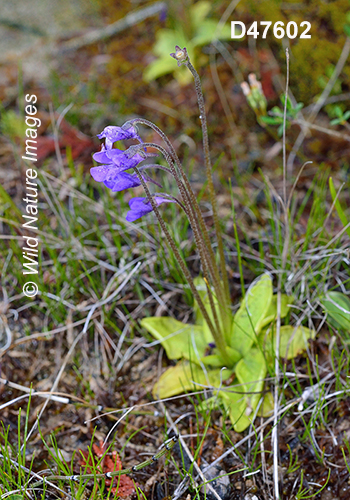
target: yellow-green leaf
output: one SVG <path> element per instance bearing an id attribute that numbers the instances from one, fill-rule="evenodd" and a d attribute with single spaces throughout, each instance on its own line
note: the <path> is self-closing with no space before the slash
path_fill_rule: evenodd
<path id="1" fill-rule="evenodd" d="M 144 71 L 143 75 L 144 81 L 150 81 L 169 73 L 175 72 L 176 78 L 191 81 L 192 76 L 186 67 L 178 67 L 175 60 L 169 55 L 175 51 L 175 45 L 179 45 L 181 47 L 186 47 L 187 51 L 193 62 L 195 56 L 192 44 L 186 37 L 180 25 L 177 30 L 169 29 L 162 29 L 157 32 L 157 38 L 154 46 L 153 51 L 158 57 L 155 61 L 151 62 Z"/>
<path id="2" fill-rule="evenodd" d="M 171 317 L 149 317 L 141 320 L 141 325 L 149 331 L 153 337 L 160 341 L 166 352 L 169 359 L 179 359 L 183 357 L 199 363 L 201 358 L 204 356 L 207 345 L 206 339 L 204 337 L 201 325 L 185 324 Z"/>
<path id="3" fill-rule="evenodd" d="M 198 2 L 194 4 L 190 7 L 190 13 L 191 23 L 195 30 L 196 29 L 200 28 L 200 27 L 202 23 L 209 13 L 211 9 L 211 3 L 207 1 L 203 0 Z"/>
<path id="4" fill-rule="evenodd" d="M 236 376 L 246 394 L 246 400 L 248 408 L 254 412 L 261 398 L 261 393 L 264 385 L 267 368 L 264 356 L 260 350 L 256 348 L 250 350 L 246 356 L 237 363 L 235 371 Z"/>
<path id="5" fill-rule="evenodd" d="M 220 40 L 229 39 L 231 38 L 231 30 L 229 25 L 225 25 L 220 31 L 218 28 L 218 22 L 210 19 L 203 21 L 203 22 L 196 32 L 195 37 L 190 42 L 195 46 L 199 46 L 206 45 L 212 42 L 215 38 Z"/>
<path id="6" fill-rule="evenodd" d="M 230 341 L 230 346 L 239 352 L 243 358 L 249 351 L 252 345 L 256 340 L 261 329 L 265 318 L 270 306 L 272 298 L 272 279 L 266 272 L 255 282 L 248 291 L 239 309 L 234 317 L 232 331 Z"/>
<path id="7" fill-rule="evenodd" d="M 204 306 L 212 322 L 214 323 L 213 313 L 211 308 L 206 284 L 203 278 L 197 277 L 194 281 L 198 292 L 202 300 Z M 207 343 L 215 342 L 213 338 L 208 325 L 204 319 L 203 315 L 196 302 L 195 303 L 196 324 L 202 325 L 203 333 Z M 213 300 L 216 311 L 219 318 L 220 316 L 218 302 L 214 294 L 213 295 Z"/>
<path id="8" fill-rule="evenodd" d="M 165 398 L 180 394 L 187 391 L 196 391 L 201 390 L 203 385 L 217 388 L 220 387 L 221 380 L 225 380 L 230 377 L 232 374 L 231 370 L 209 369 L 206 372 L 199 366 L 186 360 L 182 360 L 173 367 L 168 368 L 161 376 L 159 380 L 155 385 L 153 389 L 153 394 L 155 398 Z"/>
<path id="9" fill-rule="evenodd" d="M 229 416 L 234 429 L 237 432 L 243 432 L 251 423 L 251 421 L 246 414 L 247 406 L 244 393 L 240 387 L 231 386 L 224 391 L 220 391 L 219 395 Z"/>
<path id="10" fill-rule="evenodd" d="M 270 306 L 263 321 L 261 326 L 263 327 L 267 325 L 277 318 L 277 295 L 273 295 L 271 301 Z M 289 309 L 289 305 L 293 303 L 293 297 L 285 294 L 281 294 L 281 319 L 287 316 Z"/>
<path id="11" fill-rule="evenodd" d="M 170 57 L 163 57 L 157 59 L 149 64 L 146 68 L 143 73 L 143 77 L 146 82 L 149 82 L 158 78 L 166 74 L 170 73 L 176 69 L 176 64 L 175 60 Z"/>
<path id="12" fill-rule="evenodd" d="M 172 30 L 174 29 L 160 29 L 157 33 L 156 38 L 156 42 L 154 46 L 153 51 L 156 55 L 162 58 L 168 56 L 174 62 L 176 68 L 176 61 L 172 58 L 169 54 L 175 51 L 175 45 L 182 47 L 186 47 L 188 52 L 188 45 L 189 41 L 184 34 L 182 29 Z"/>
<path id="13" fill-rule="evenodd" d="M 267 392 L 263 397 L 263 400 L 261 405 L 258 410 L 257 415 L 258 416 L 264 417 L 268 417 L 272 415 L 274 408 L 274 400 L 273 396 L 271 392 Z"/>
<path id="14" fill-rule="evenodd" d="M 241 432 L 247 428 L 251 423 L 262 396 L 261 393 L 264 385 L 264 381 L 266 374 L 266 365 L 264 357 L 259 349 L 251 349 L 247 355 L 237 363 L 235 370 L 237 380 L 235 385 L 231 386 L 225 390 L 221 390 L 219 394 L 223 401 L 225 406 L 229 413 L 232 424 L 236 432 Z"/>
<path id="15" fill-rule="evenodd" d="M 224 366 L 224 364 L 223 360 L 219 354 L 214 354 L 206 356 L 205 356 L 201 358 L 201 361 L 205 366 L 220 367 Z"/>
<path id="16" fill-rule="evenodd" d="M 291 359 L 302 353 L 307 348 L 309 339 L 315 338 L 317 332 L 303 326 L 295 327 L 287 325 L 280 328 L 280 340 L 279 353 L 281 358 Z M 275 358 L 275 347 L 276 329 L 274 328 L 269 330 L 265 338 L 260 338 L 259 342 L 265 352 L 267 357 L 271 360 Z"/>
<path id="17" fill-rule="evenodd" d="M 225 362 L 221 356 L 217 349 L 214 349 L 214 353 L 212 354 L 207 355 L 202 358 L 201 357 L 201 362 L 206 366 L 218 367 L 222 367 L 225 366 Z M 226 346 L 226 352 L 230 359 L 232 364 L 236 363 L 241 359 L 241 355 L 236 351 L 228 346 Z"/>
<path id="18" fill-rule="evenodd" d="M 264 357 L 261 351 L 257 348 L 252 348 L 246 356 L 237 363 L 235 371 L 237 378 L 242 386 L 243 390 L 247 393 L 252 393 L 257 391 L 261 391 L 264 384 L 264 380 L 266 373 L 266 365 Z"/>

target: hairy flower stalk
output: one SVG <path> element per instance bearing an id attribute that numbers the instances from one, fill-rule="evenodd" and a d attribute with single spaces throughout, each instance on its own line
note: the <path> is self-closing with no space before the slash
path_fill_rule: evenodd
<path id="1" fill-rule="evenodd" d="M 164 233 L 165 237 L 171 248 L 181 269 L 187 280 L 194 297 L 197 302 L 199 307 L 215 341 L 217 347 L 225 363 L 229 366 L 232 364 L 230 359 L 227 353 L 224 338 L 215 328 L 207 312 L 189 271 L 179 252 L 173 239 L 170 234 L 162 217 L 161 216 L 157 206 L 151 193 L 138 168 L 134 166 L 134 169 L 140 180 L 149 201 Z"/>
<path id="2" fill-rule="evenodd" d="M 225 263 L 225 259 L 223 243 L 218 213 L 216 195 L 213 181 L 211 160 L 210 155 L 208 131 L 204 99 L 199 75 L 191 63 L 186 48 L 181 49 L 180 47 L 176 46 L 175 48 L 176 52 L 171 54 L 170 55 L 177 60 L 178 66 L 184 64 L 191 72 L 194 78 L 198 104 L 199 108 L 202 131 L 202 136 L 207 178 L 209 188 L 210 200 L 213 212 L 213 218 L 219 253 L 221 276 L 223 282 L 225 299 L 224 316 L 223 321 L 225 328 L 229 328 L 229 318 L 230 296 L 228 278 Z"/>
<path id="3" fill-rule="evenodd" d="M 198 234 L 198 241 L 196 238 L 196 243 L 203 265 L 203 271 L 206 272 L 207 266 L 212 278 L 213 285 L 218 303 L 222 320 L 222 325 L 219 330 L 229 331 L 230 327 L 229 315 L 227 309 L 225 293 L 222 286 L 221 281 L 220 274 L 217 267 L 214 252 L 211 244 L 209 234 L 203 216 L 187 175 L 183 168 L 176 152 L 173 146 L 164 132 L 151 122 L 142 118 L 136 118 L 125 123 L 125 127 L 132 125 L 141 124 L 146 125 L 153 129 L 163 140 L 168 148 L 167 154 L 164 149 L 152 144 L 153 147 L 157 147 L 170 165 L 172 162 L 170 158 L 175 162 L 177 168 L 185 183 L 186 190 L 184 193 L 181 181 L 174 169 L 172 171 L 182 196 L 188 198 L 188 211 L 194 210 L 193 217 L 187 212 L 195 238 Z M 207 287 L 209 298 L 214 319 L 217 315 L 216 310 L 212 304 L 212 293 L 210 287 Z M 205 257 L 202 256 L 204 251 Z M 199 222 L 199 229 L 197 225 Z"/>
<path id="4" fill-rule="evenodd" d="M 181 205 L 189 219 L 195 236 L 195 240 L 203 267 L 203 272 L 206 279 L 207 289 L 210 304 L 213 315 L 216 333 L 211 332 L 218 345 L 222 345 L 226 353 L 225 344 L 221 339 L 222 335 L 222 330 L 214 303 L 213 294 L 208 282 L 209 278 L 208 271 L 213 278 L 213 269 L 215 269 L 208 254 L 208 249 L 201 239 L 200 232 L 197 226 L 197 222 L 191 201 L 185 188 L 175 169 L 173 160 L 169 153 L 160 146 L 153 143 L 142 143 L 142 145 L 132 146 L 128 149 L 138 150 L 142 147 L 152 147 L 159 150 L 163 154 L 178 185 L 184 204 Z M 146 192 L 149 192 L 147 187 L 138 168 L 134 167 L 135 171 L 139 177 L 140 182 L 143 186 Z M 179 162 L 181 172 L 184 172 L 181 163 Z M 152 203 L 152 195 L 148 202 Z M 157 218 L 158 218 L 157 214 L 159 209 L 155 210 Z M 207 311 L 205 310 L 204 315 L 207 316 Z M 203 313 L 202 307 L 199 303 L 199 305 Z M 189 191 L 193 194 L 192 189 Z M 128 220 L 131 220 L 129 215 Z M 167 239 L 168 243 L 170 243 L 167 237 Z M 223 357 L 226 356 L 222 353 Z"/>
<path id="5" fill-rule="evenodd" d="M 160 146 L 153 143 L 142 143 L 142 145 L 131 146 L 128 151 L 132 150 L 136 151 L 135 156 L 138 154 L 137 151 L 144 147 L 151 147 L 156 149 L 162 153 L 168 164 L 170 166 L 169 171 L 173 176 L 177 183 L 183 202 L 182 208 L 183 208 L 191 224 L 194 234 L 195 240 L 203 266 L 204 274 L 209 282 L 208 270 L 213 280 L 215 286 L 216 282 L 215 280 L 217 272 L 217 268 L 210 258 L 209 249 L 212 245 L 207 245 L 205 240 L 201 236 L 201 232 L 198 227 L 198 223 L 190 194 L 195 198 L 191 188 L 189 192 L 187 191 L 175 168 L 172 155 L 172 150 L 170 153 Z M 209 301 L 212 301 L 212 293 L 210 288 L 208 285 L 208 292 L 211 297 Z M 182 173 L 185 174 L 180 162 L 178 162 Z M 217 316 L 215 308 L 213 311 L 214 320 Z M 217 328 L 220 329 L 219 323 L 216 319 Z M 218 293 L 220 293 L 220 289 L 218 286 Z"/>
<path id="6" fill-rule="evenodd" d="M 210 199 L 213 211 L 213 217 L 219 252 L 222 279 L 224 284 L 226 298 L 228 306 L 230 303 L 230 297 L 228 279 L 227 275 L 222 237 L 218 214 L 216 195 L 213 180 L 209 146 L 209 142 L 205 108 L 203 95 L 199 76 L 189 59 L 185 64 L 194 76 L 195 85 L 200 113 L 200 117 L 203 137 L 203 145 L 206 167 L 206 173 L 209 187 Z"/>
<path id="7" fill-rule="evenodd" d="M 173 161 L 173 151 L 169 152 L 157 144 L 151 143 L 142 143 L 142 145 L 131 146 L 128 151 L 132 150 L 137 151 L 145 147 L 152 147 L 159 150 L 163 155 L 170 167 L 169 171 L 174 176 L 184 203 L 182 206 L 191 224 L 193 230 L 195 241 L 203 268 L 203 273 L 206 280 L 207 291 L 216 329 L 221 333 L 223 324 L 221 326 L 214 303 L 213 293 L 209 284 L 211 276 L 213 281 L 215 291 L 219 300 L 219 309 L 221 306 L 222 302 L 220 281 L 216 279 L 218 274 L 215 262 L 215 257 L 211 258 L 209 249 L 212 249 L 209 239 L 203 241 L 201 229 L 198 226 L 198 222 L 196 218 L 197 213 L 194 208 L 192 198 L 197 202 L 192 189 L 186 190 L 181 179 L 176 171 Z M 178 161 L 179 168 L 183 176 L 186 175 L 179 160 Z M 199 207 L 198 208 L 201 218 L 202 216 Z M 205 226 L 205 232 L 208 232 Z M 191 197 L 190 194 L 194 195 Z"/>

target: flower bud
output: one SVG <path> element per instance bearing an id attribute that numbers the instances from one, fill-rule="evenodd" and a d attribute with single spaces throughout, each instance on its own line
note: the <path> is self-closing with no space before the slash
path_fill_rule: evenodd
<path id="1" fill-rule="evenodd" d="M 249 85 L 246 81 L 241 83 L 242 92 L 246 97 L 249 105 L 254 111 L 257 117 L 259 122 L 264 126 L 260 121 L 260 117 L 266 115 L 266 110 L 267 102 L 263 92 L 261 82 L 257 80 L 256 76 L 253 72 L 248 75 Z"/>
<path id="2" fill-rule="evenodd" d="M 248 83 L 244 81 L 244 82 L 241 83 L 241 88 L 243 92 L 243 93 L 247 98 L 251 93 L 251 91 Z"/>
<path id="3" fill-rule="evenodd" d="M 256 89 L 262 92 L 262 87 L 261 82 L 256 79 L 256 75 L 254 73 L 250 73 L 248 76 L 248 80 L 252 89 Z"/>
<path id="4" fill-rule="evenodd" d="M 187 51 L 185 47 L 182 50 L 179 46 L 175 46 L 175 53 L 171 53 L 170 56 L 174 58 L 177 62 L 178 66 L 179 66 L 184 63 L 188 60 L 188 55 Z"/>

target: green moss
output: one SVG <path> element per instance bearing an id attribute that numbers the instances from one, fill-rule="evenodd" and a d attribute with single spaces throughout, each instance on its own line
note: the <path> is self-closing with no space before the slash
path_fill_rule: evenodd
<path id="1" fill-rule="evenodd" d="M 290 50 L 291 71 L 290 82 L 291 88 L 298 100 L 308 104 L 323 90 L 318 77 L 324 76 L 326 67 L 331 64 L 335 66 L 340 56 L 346 38 L 344 32 L 344 25 L 346 21 L 346 15 L 350 10 L 349 0 L 322 1 L 316 0 L 310 0 L 303 3 L 287 2 L 280 0 L 269 1 L 265 0 L 248 0 L 239 4 L 236 10 L 235 19 L 244 21 L 248 26 L 254 21 L 270 21 L 274 23 L 280 20 L 286 24 L 290 21 L 294 21 L 300 26 L 301 21 L 309 21 L 311 25 L 311 39 L 302 39 L 298 37 L 293 40 L 289 40 Z M 280 40 L 274 38 L 272 29 L 270 28 L 266 42 L 260 38 L 257 41 L 257 49 L 267 43 L 272 49 L 281 64 L 281 70 L 283 74 L 285 61 L 285 50 Z M 343 90 L 350 87 L 350 67 L 345 66 L 340 76 L 343 86 Z"/>

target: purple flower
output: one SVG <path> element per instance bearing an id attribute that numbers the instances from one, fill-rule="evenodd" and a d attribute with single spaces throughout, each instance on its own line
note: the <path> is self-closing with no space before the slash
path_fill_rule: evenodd
<path id="1" fill-rule="evenodd" d="M 106 127 L 98 137 L 105 140 L 105 144 L 101 146 L 101 150 L 93 155 L 94 160 L 102 165 L 90 168 L 90 172 L 95 181 L 104 183 L 106 187 L 116 192 L 140 186 L 143 182 L 151 182 L 160 187 L 162 186 L 146 174 L 147 173 L 139 173 L 151 166 L 141 166 L 138 174 L 125 172 L 134 169 L 145 159 L 158 155 L 154 153 L 147 153 L 146 148 L 139 145 L 130 146 L 127 150 L 123 151 L 113 147 L 114 142 L 127 139 L 138 139 L 141 144 L 144 144 L 138 135 L 135 127 L 127 123 L 123 127 L 111 126 Z M 152 211 L 153 209 L 151 203 L 145 198 L 134 198 L 129 202 L 130 206 L 130 210 L 126 217 L 128 221 L 133 221 Z M 171 198 L 160 194 L 154 196 L 154 200 L 157 206 L 166 202 L 175 202 Z M 138 178 L 140 174 L 143 178 Z"/>
<path id="2" fill-rule="evenodd" d="M 142 185 L 137 175 L 134 175 L 123 172 L 111 176 L 104 181 L 105 186 L 110 189 L 114 192 L 117 192 L 131 188 L 136 187 Z"/>
<path id="3" fill-rule="evenodd" d="M 103 145 L 101 151 L 94 154 L 93 156 L 94 160 L 100 163 L 104 163 L 104 165 L 90 168 L 90 172 L 96 182 L 103 182 L 111 179 L 125 171 L 133 168 L 146 158 L 137 153 L 130 157 L 129 158 L 128 152 L 117 149 L 107 149 Z"/>
<path id="4" fill-rule="evenodd" d="M 127 214 L 126 219 L 127 221 L 132 222 L 153 211 L 152 205 L 147 198 L 143 197 L 136 197 L 129 201 L 130 210 Z M 176 201 L 171 199 L 164 197 L 160 195 L 155 195 L 153 198 L 157 206 L 161 205 L 163 203 L 173 203 Z"/>
<path id="5" fill-rule="evenodd" d="M 121 127 L 117 126 L 107 126 L 101 133 L 96 136 L 100 139 L 105 138 L 105 144 L 108 149 L 112 148 L 114 142 L 127 139 L 136 139 L 140 141 L 138 142 L 143 142 L 137 133 L 136 129 L 132 126 L 125 130 Z"/>
<path id="6" fill-rule="evenodd" d="M 132 156 L 128 154 L 128 150 L 124 151 L 117 149 L 107 149 L 103 145 L 101 150 L 93 155 L 93 159 L 97 162 L 109 165 L 112 164 L 122 170 L 126 170 L 135 166 L 145 159 L 146 155 L 142 156 L 138 153 L 132 155 Z"/>

